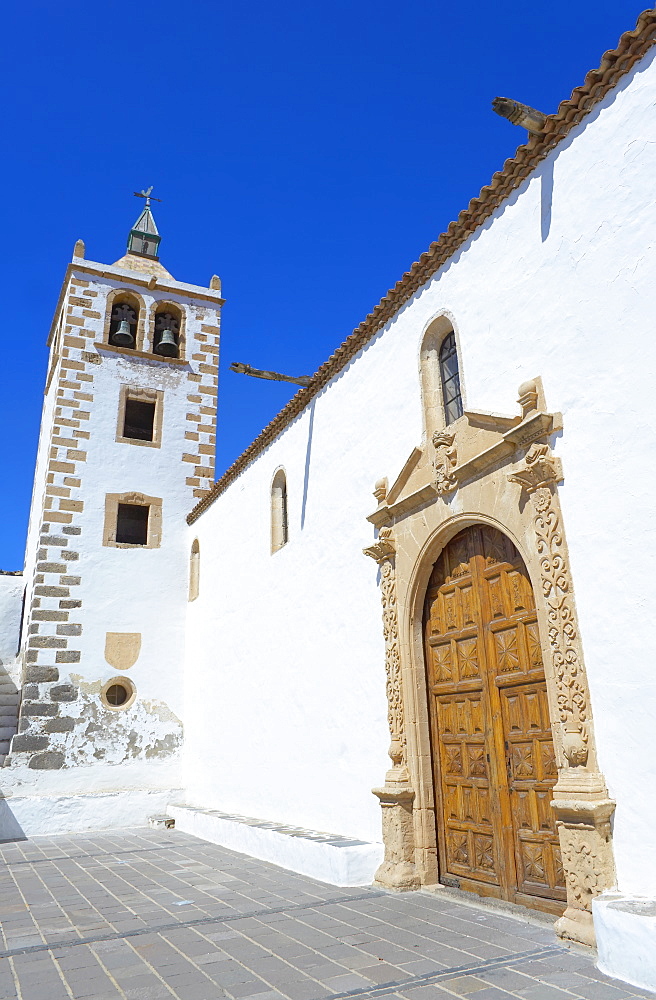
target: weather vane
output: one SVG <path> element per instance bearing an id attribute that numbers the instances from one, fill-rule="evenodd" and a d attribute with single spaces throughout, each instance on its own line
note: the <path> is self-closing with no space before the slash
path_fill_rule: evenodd
<path id="1" fill-rule="evenodd" d="M 161 199 L 159 199 L 151 195 L 153 189 L 152 185 L 146 189 L 139 192 L 134 192 L 134 196 L 144 198 L 146 199 L 146 208 L 150 207 L 150 201 L 153 200 L 161 203 Z"/>

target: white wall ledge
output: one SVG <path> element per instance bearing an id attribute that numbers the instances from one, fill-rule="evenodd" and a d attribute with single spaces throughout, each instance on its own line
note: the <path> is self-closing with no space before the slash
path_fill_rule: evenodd
<path id="1" fill-rule="evenodd" d="M 176 829 L 219 845 L 336 886 L 358 886 L 371 884 L 376 870 L 383 859 L 383 845 L 275 823 L 182 804 L 171 804 L 167 813 L 176 820 Z"/>
<path id="2" fill-rule="evenodd" d="M 593 900 L 593 912 L 598 954 L 598 968 L 607 975 L 643 989 L 656 991 L 656 899 L 624 895 L 610 890 Z"/>

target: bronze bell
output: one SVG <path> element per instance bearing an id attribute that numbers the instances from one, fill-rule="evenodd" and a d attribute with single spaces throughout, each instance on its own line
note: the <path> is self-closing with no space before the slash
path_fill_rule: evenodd
<path id="1" fill-rule="evenodd" d="M 174 332 L 170 329 L 163 329 L 159 342 L 155 348 L 155 352 L 168 357 L 178 357 L 178 346 L 176 342 Z"/>
<path id="2" fill-rule="evenodd" d="M 129 320 L 124 319 L 119 322 L 118 326 L 111 337 L 111 343 L 118 346 L 127 347 L 133 347 L 135 342 L 134 337 L 131 331 Z"/>

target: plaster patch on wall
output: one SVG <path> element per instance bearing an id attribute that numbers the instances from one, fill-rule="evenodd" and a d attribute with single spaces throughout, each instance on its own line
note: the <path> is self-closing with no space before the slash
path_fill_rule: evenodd
<path id="1" fill-rule="evenodd" d="M 29 730 L 24 735 L 26 743 L 24 749 L 45 750 L 47 745 L 47 753 L 37 754 L 33 767 L 63 768 L 100 762 L 114 764 L 141 759 L 162 759 L 176 754 L 182 744 L 183 728 L 180 720 L 165 703 L 157 700 L 136 700 L 128 709 L 119 712 L 108 709 L 101 700 L 102 681 L 85 681 L 78 675 L 70 675 L 70 688 L 76 692 L 75 700 L 67 700 L 65 725 L 55 725 L 53 719 L 32 718 Z M 20 754 L 12 755 L 12 764 L 20 765 Z"/>
<path id="2" fill-rule="evenodd" d="M 134 360 L 120 357 L 116 364 L 116 370 L 119 378 L 126 380 L 131 384 L 163 390 L 170 388 L 176 389 L 186 381 L 187 375 L 186 367 L 181 370 L 172 370 L 155 357 L 151 360 L 140 358 L 136 364 Z"/>

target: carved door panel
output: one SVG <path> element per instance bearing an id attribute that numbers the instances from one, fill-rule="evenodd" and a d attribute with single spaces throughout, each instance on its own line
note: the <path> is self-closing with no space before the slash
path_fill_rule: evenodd
<path id="1" fill-rule="evenodd" d="M 554 901 L 565 899 L 554 820 L 550 804 L 556 773 L 539 637 L 532 588 L 519 553 L 506 537 L 490 527 L 472 527 L 458 534 L 442 552 L 429 581 L 425 609 L 425 644 L 432 733 L 441 882 L 554 910 Z"/>
<path id="2" fill-rule="evenodd" d="M 491 803 L 486 729 L 482 691 L 472 691 L 464 694 L 436 696 L 435 701 L 439 746 L 443 806 L 445 870 L 450 875 L 473 879 L 495 886 L 499 886 L 498 862 Z"/>
<path id="3" fill-rule="evenodd" d="M 551 807 L 552 789 L 557 777 L 556 764 L 552 741 L 545 682 L 501 688 L 502 714 L 506 744 L 508 781 L 513 822 L 514 844 L 518 879 L 517 892 L 565 900 L 566 892 L 558 836 Z"/>
<path id="4" fill-rule="evenodd" d="M 484 894 L 501 895 L 503 887 L 503 850 L 498 841 L 499 817 L 492 814 L 497 799 L 491 792 L 490 762 L 493 742 L 485 682 L 484 637 L 481 627 L 480 595 L 475 585 L 472 563 L 479 538 L 466 532 L 456 537 L 442 555 L 433 572 L 427 593 L 426 653 L 436 771 L 440 777 L 438 796 L 438 831 L 443 881 L 460 885 L 463 880 L 473 880 Z"/>

